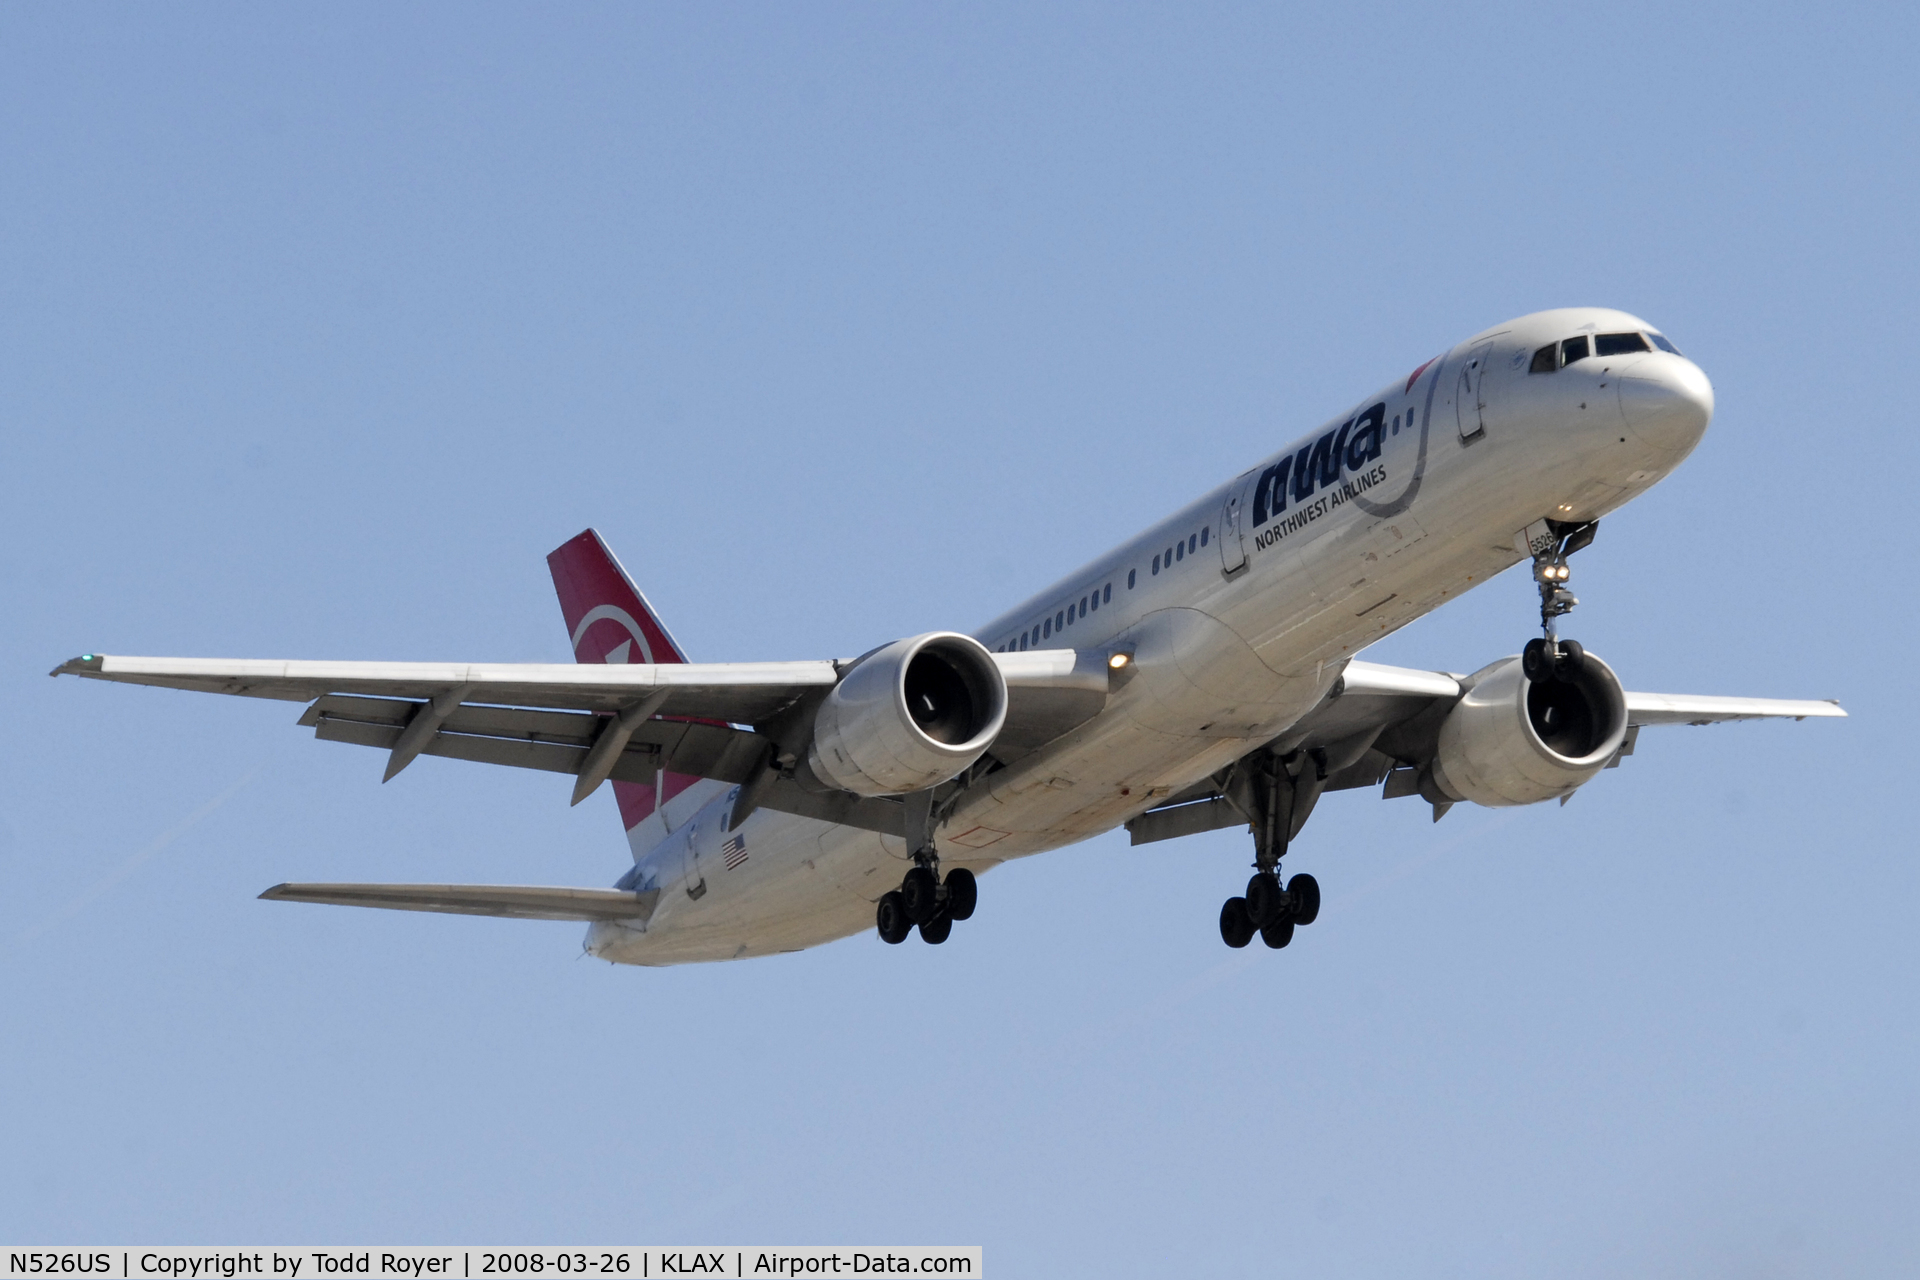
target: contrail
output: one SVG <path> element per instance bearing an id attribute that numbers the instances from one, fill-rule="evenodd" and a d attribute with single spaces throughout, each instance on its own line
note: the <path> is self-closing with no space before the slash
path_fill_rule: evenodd
<path id="1" fill-rule="evenodd" d="M 143 864 L 182 836 L 223 805 L 253 780 L 261 770 L 255 768 L 163 833 L 78 897 L 46 919 L 18 935 L 14 940 L 16 946 L 24 944 L 71 918 L 132 874 Z"/>

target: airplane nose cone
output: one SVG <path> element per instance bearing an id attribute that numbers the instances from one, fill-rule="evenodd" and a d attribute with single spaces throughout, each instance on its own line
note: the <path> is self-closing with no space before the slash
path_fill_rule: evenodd
<path id="1" fill-rule="evenodd" d="M 1646 444 L 1678 456 L 1684 456 L 1698 443 L 1712 416 L 1714 405 L 1713 389 L 1705 374 L 1693 363 L 1680 357 L 1661 356 L 1638 363 L 1617 380 L 1622 414 L 1633 433 Z"/>

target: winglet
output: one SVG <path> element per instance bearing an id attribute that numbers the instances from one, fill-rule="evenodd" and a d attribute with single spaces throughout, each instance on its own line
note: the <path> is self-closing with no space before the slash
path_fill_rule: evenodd
<path id="1" fill-rule="evenodd" d="M 101 673 L 104 656 L 90 653 L 68 660 L 48 673 L 52 678 L 64 674 L 85 675 Z"/>

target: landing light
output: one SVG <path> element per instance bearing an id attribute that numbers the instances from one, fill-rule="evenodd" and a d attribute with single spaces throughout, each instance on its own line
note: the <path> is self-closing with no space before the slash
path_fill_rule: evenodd
<path id="1" fill-rule="evenodd" d="M 1109 668 L 1117 671 L 1125 668 L 1131 662 L 1131 655 L 1125 652 L 1118 652 L 1111 655 L 1108 661 Z"/>

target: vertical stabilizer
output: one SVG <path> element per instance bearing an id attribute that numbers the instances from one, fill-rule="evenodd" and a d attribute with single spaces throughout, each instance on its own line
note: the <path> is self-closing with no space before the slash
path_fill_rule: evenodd
<path id="1" fill-rule="evenodd" d="M 683 651 L 594 529 L 588 529 L 552 552 L 547 559 L 576 660 L 583 663 L 686 663 Z M 705 799 L 700 778 L 661 771 L 654 786 L 616 781 L 611 784 L 636 859 L 654 846 Z"/>

